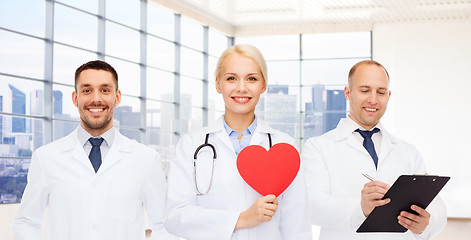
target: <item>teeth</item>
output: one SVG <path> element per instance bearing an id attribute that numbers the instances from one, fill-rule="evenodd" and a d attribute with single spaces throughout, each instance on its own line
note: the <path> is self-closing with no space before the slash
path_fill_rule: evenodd
<path id="1" fill-rule="evenodd" d="M 241 101 L 246 101 L 250 99 L 248 98 L 235 98 L 236 100 Z"/>
<path id="2" fill-rule="evenodd" d="M 101 112 L 104 110 L 101 108 L 97 109 L 89 109 L 89 111 L 94 112 Z"/>
<path id="3" fill-rule="evenodd" d="M 371 111 L 374 112 L 378 110 L 374 108 L 369 108 L 365 107 L 365 108 L 367 111 Z"/>

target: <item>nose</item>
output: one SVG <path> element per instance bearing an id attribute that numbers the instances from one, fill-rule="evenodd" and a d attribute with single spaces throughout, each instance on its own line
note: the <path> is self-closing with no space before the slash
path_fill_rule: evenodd
<path id="1" fill-rule="evenodd" d="M 101 92 L 99 91 L 93 91 L 91 95 L 91 98 L 92 104 L 96 104 L 97 105 L 101 103 Z"/>
<path id="2" fill-rule="evenodd" d="M 241 80 L 237 82 L 237 89 L 236 87 L 237 92 L 239 92 L 243 93 L 247 92 L 247 85 L 246 81 L 242 80 Z"/>
<path id="3" fill-rule="evenodd" d="M 376 104 L 377 102 L 377 97 L 378 97 L 376 92 L 372 91 L 368 98 L 368 102 L 371 104 Z"/>

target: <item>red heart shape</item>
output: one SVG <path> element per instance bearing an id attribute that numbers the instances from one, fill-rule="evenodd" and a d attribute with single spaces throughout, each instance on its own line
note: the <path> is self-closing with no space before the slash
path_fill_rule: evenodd
<path id="1" fill-rule="evenodd" d="M 300 157 L 298 152 L 292 145 L 285 143 L 278 143 L 271 147 L 268 152 L 262 147 L 258 145 L 253 145 L 245 147 L 239 154 L 237 160 L 237 168 L 242 178 L 255 190 L 262 195 L 265 196 L 269 194 L 273 194 L 277 197 L 289 186 L 296 176 L 300 166 Z"/>

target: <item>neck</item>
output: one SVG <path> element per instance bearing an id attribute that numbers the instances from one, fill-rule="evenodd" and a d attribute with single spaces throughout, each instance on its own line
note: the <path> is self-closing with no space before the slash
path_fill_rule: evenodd
<path id="1" fill-rule="evenodd" d="M 103 128 L 98 129 L 94 129 L 87 127 L 82 121 L 81 125 L 83 129 L 89 133 L 92 137 L 96 137 L 101 135 L 108 131 L 109 130 L 114 126 L 111 124 Z"/>
<path id="2" fill-rule="evenodd" d="M 232 129 L 239 133 L 240 136 L 245 129 L 246 129 L 251 125 L 255 118 L 254 111 L 251 112 L 246 114 L 236 114 L 232 112 L 231 112 L 226 109 L 224 119 L 228 126 Z"/>

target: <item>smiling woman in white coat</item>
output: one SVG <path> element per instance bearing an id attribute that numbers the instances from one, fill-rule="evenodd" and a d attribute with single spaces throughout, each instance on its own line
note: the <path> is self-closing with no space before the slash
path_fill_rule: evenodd
<path id="1" fill-rule="evenodd" d="M 253 114 L 261 94 L 267 89 L 267 73 L 265 60 L 258 49 L 250 45 L 235 45 L 225 50 L 218 61 L 216 72 L 216 90 L 222 95 L 225 105 L 225 114 L 211 125 L 182 137 L 176 147 L 176 156 L 170 163 L 168 178 L 168 190 L 166 210 L 168 215 L 165 225 L 169 232 L 187 239 L 255 239 L 311 239 L 311 228 L 307 208 L 307 196 L 302 168 L 288 188 L 278 198 L 273 195 L 262 196 L 248 185 L 239 174 L 236 164 L 238 153 L 247 145 L 259 145 L 269 150 L 270 141 L 274 144 L 283 142 L 294 145 L 294 138 L 271 128 Z"/>

